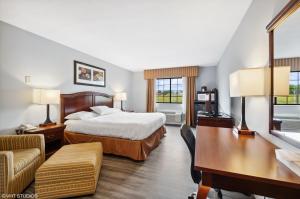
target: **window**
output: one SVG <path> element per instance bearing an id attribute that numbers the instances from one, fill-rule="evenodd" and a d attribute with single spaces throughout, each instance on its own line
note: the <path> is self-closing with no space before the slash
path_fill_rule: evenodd
<path id="1" fill-rule="evenodd" d="M 182 103 L 183 89 L 182 78 L 164 78 L 162 79 L 157 79 L 156 82 L 156 103 Z"/>
<path id="2" fill-rule="evenodd" d="M 274 101 L 276 106 L 277 105 L 300 105 L 300 71 L 296 71 L 298 72 L 292 72 L 290 73 L 289 88 L 290 92 L 289 96 L 277 97 L 276 96 Z"/>

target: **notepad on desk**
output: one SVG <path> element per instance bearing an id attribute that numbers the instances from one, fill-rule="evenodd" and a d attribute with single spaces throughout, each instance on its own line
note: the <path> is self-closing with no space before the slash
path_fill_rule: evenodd
<path id="1" fill-rule="evenodd" d="M 290 151 L 282 149 L 275 149 L 276 159 L 280 161 L 282 163 L 299 176 L 300 176 L 300 153 Z"/>

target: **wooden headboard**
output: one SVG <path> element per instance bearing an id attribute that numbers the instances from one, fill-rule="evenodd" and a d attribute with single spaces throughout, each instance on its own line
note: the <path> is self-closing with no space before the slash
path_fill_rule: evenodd
<path id="1" fill-rule="evenodd" d="M 64 118 L 68 115 L 75 112 L 84 111 L 91 111 L 89 107 L 95 106 L 99 106 L 104 105 L 109 107 L 113 107 L 113 96 L 106 94 L 98 92 L 92 92 L 88 91 L 86 92 L 81 92 L 69 94 L 61 94 L 60 96 L 61 102 L 61 106 L 60 121 L 62 124 L 65 120 Z"/>

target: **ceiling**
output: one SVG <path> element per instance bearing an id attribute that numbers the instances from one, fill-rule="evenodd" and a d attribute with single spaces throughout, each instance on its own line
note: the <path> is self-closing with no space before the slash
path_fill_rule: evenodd
<path id="1" fill-rule="evenodd" d="M 64 45 L 132 71 L 140 71 L 151 68 L 173 67 L 194 65 L 205 66 L 216 66 L 226 47 L 250 5 L 253 0 L 191 0 L 187 1 L 181 0 L 65 0 L 0 0 L 0 20 Z"/>

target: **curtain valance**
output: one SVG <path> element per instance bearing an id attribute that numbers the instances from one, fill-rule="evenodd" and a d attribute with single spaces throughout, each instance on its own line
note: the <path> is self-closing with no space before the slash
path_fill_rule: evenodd
<path id="1" fill-rule="evenodd" d="M 198 76 L 199 68 L 198 66 L 191 66 L 187 67 L 181 67 L 169 68 L 155 69 L 145 70 L 144 73 L 144 79 L 153 79 L 160 78 L 179 77 L 196 77 Z"/>
<path id="2" fill-rule="evenodd" d="M 282 66 L 291 66 L 291 71 L 300 71 L 300 57 L 295 57 L 293 58 L 287 58 L 275 59 L 274 61 L 274 65 L 275 67 Z"/>

